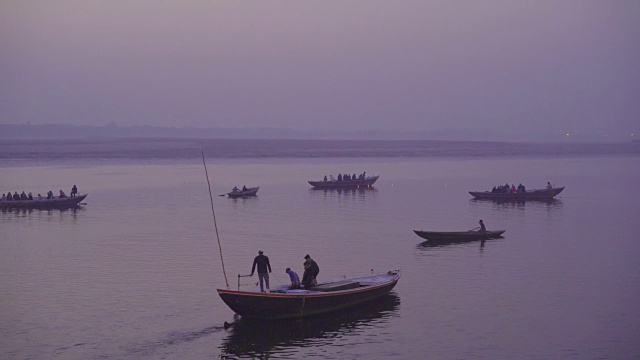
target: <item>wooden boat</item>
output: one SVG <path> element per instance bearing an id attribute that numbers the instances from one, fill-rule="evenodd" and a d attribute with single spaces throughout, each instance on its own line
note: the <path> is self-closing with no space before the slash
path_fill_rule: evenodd
<path id="1" fill-rule="evenodd" d="M 344 180 L 340 181 L 336 180 L 331 180 L 323 181 L 325 180 L 315 181 L 307 181 L 310 185 L 317 189 L 331 189 L 360 188 L 370 188 L 378 179 L 380 175 L 367 177 L 363 179 L 349 180 Z"/>
<path id="2" fill-rule="evenodd" d="M 239 198 L 243 197 L 256 196 L 259 189 L 259 187 L 251 187 L 253 188 L 249 188 L 246 190 L 242 190 L 232 191 L 228 193 L 227 194 L 229 198 Z"/>
<path id="3" fill-rule="evenodd" d="M 430 242 L 436 243 L 445 242 L 443 243 L 452 242 L 459 242 L 481 240 L 492 239 L 499 238 L 507 230 L 485 231 L 487 232 L 473 231 L 474 230 L 455 232 L 444 232 L 430 231 L 414 230 L 415 233 L 422 238 L 426 239 Z"/>
<path id="4" fill-rule="evenodd" d="M 240 291 L 217 289 L 218 294 L 227 305 L 237 314 L 245 318 L 274 319 L 295 318 L 326 313 L 351 307 L 364 303 L 372 301 L 389 293 L 397 283 L 400 277 L 399 269 L 382 274 L 358 278 L 348 279 L 332 282 L 322 283 L 310 289 L 291 289 L 287 286 L 273 289 L 268 293 L 249 291 Z"/>
<path id="5" fill-rule="evenodd" d="M 52 199 L 46 199 L 38 200 L 40 199 L 28 200 L 0 201 L 0 208 L 9 208 L 42 209 L 63 208 L 76 206 L 85 199 L 88 194 L 84 194 L 71 197 L 65 197 L 63 198 L 55 197 Z"/>
<path id="6" fill-rule="evenodd" d="M 514 200 L 518 201 L 525 200 L 550 200 L 564 190 L 564 187 L 557 187 L 559 188 L 526 190 L 525 192 L 507 193 L 496 193 L 489 191 L 480 192 L 476 191 L 469 191 L 470 194 L 477 199 L 490 200 Z"/>

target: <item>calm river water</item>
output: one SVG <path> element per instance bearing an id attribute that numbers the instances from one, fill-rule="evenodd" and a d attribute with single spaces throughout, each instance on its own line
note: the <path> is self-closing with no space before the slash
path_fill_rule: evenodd
<path id="1" fill-rule="evenodd" d="M 310 142 L 313 152 L 303 142 L 251 141 L 205 142 L 181 142 L 159 141 L 130 144 L 125 141 L 79 144 L 76 153 L 58 143 L 0 143 L 6 157 L 0 156 L 0 192 L 66 190 L 76 183 L 81 193 L 89 193 L 85 205 L 74 211 L 0 211 L 0 359 L 214 359 L 222 357 L 288 359 L 623 359 L 640 358 L 640 240 L 637 227 L 640 216 L 640 145 L 572 145 L 426 142 L 422 143 Z M 392 293 L 377 303 L 327 316 L 294 321 L 252 322 L 236 319 L 214 290 L 226 287 L 199 147 L 205 150 L 226 274 L 231 288 L 237 288 L 239 274 L 247 274 L 259 249 L 271 258 L 273 284 L 287 283 L 286 266 L 302 272 L 303 256 L 308 253 L 320 264 L 320 281 L 400 269 L 403 276 Z M 472 200 L 468 190 L 484 190 L 506 182 L 541 188 L 548 181 L 567 188 L 554 202 L 498 203 Z M 503 239 L 429 248 L 413 233 L 413 229 L 449 231 L 474 229 L 482 218 L 489 229 L 507 229 Z M 340 173 L 362 173 L 381 175 L 373 191 L 312 191 L 306 181 Z M 256 198 L 232 200 L 219 196 L 235 186 L 261 186 Z M 247 280 L 240 284 L 245 290 L 256 286 Z M 225 330 L 224 321 L 236 324 Z"/>

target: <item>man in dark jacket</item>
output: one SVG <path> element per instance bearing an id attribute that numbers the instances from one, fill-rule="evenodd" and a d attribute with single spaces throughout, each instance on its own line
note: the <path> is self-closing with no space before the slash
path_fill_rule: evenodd
<path id="1" fill-rule="evenodd" d="M 264 255 L 262 250 L 260 250 L 259 255 L 254 258 L 254 260 L 250 276 L 253 276 L 254 272 L 257 266 L 261 292 L 264 292 L 263 281 L 266 283 L 266 288 L 268 292 L 270 290 L 269 281 L 269 273 L 271 273 L 271 268 L 268 257 Z"/>
<path id="2" fill-rule="evenodd" d="M 302 281 L 302 285 L 308 289 L 318 284 L 316 278 L 319 273 L 319 267 L 315 261 L 307 254 L 305 257 L 303 278 Z"/>

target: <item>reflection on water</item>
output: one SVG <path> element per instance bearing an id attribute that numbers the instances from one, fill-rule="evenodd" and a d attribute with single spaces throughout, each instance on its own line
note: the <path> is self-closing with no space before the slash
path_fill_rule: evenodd
<path id="1" fill-rule="evenodd" d="M 467 245 L 470 246 L 477 246 L 484 247 L 486 242 L 499 242 L 504 240 L 503 236 L 494 239 L 476 240 L 472 241 L 462 240 L 458 241 L 454 240 L 450 241 L 441 241 L 435 242 L 425 241 L 420 243 L 415 247 L 420 250 L 433 248 L 437 248 L 457 246 Z"/>
<path id="2" fill-rule="evenodd" d="M 471 206 L 491 206 L 492 209 L 499 210 L 505 210 L 518 209 L 523 210 L 527 207 L 540 209 L 544 208 L 549 210 L 562 208 L 563 204 L 562 200 L 556 199 L 547 199 L 525 200 L 504 200 L 482 199 L 477 199 L 475 198 L 468 201 Z"/>
<path id="3" fill-rule="evenodd" d="M 78 205 L 71 205 L 67 207 L 58 207 L 50 209 L 26 208 L 4 208 L 0 209 L 0 218 L 6 220 L 18 218 L 38 217 L 44 217 L 58 214 L 62 216 L 68 216 L 74 218 L 78 215 L 77 214 L 86 210 L 84 206 Z"/>
<path id="4" fill-rule="evenodd" d="M 255 358 L 269 358 L 278 353 L 288 353 L 288 347 L 304 347 L 318 345 L 327 342 L 333 342 L 337 338 L 360 334 L 371 327 L 377 327 L 386 322 L 398 312 L 400 301 L 399 297 L 393 292 L 377 300 L 360 306 L 333 313 L 329 316 L 322 315 L 299 319 L 294 319 L 271 321 L 248 319 L 240 319 L 231 325 L 229 335 L 223 342 L 221 346 L 223 354 L 237 356 Z"/>

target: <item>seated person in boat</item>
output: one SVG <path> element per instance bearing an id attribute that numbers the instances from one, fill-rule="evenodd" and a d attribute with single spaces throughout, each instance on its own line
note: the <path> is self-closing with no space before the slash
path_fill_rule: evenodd
<path id="1" fill-rule="evenodd" d="M 48 191 L 47 195 L 47 199 L 53 199 L 54 197 L 53 193 L 50 189 L 50 191 Z"/>
<path id="2" fill-rule="evenodd" d="M 302 284 L 306 290 L 307 289 L 317 285 L 317 276 L 319 273 L 319 267 L 315 261 L 307 254 L 305 257 L 305 262 L 303 263 L 304 271 L 303 275 Z"/>
<path id="3" fill-rule="evenodd" d="M 232 192 L 238 192 L 239 190 L 235 185 L 234 188 L 233 187 Z"/>
<path id="4" fill-rule="evenodd" d="M 550 183 L 549 181 L 546 186 L 546 189 L 551 190 L 553 187 Z"/>
<path id="5" fill-rule="evenodd" d="M 8 201 L 12 201 L 13 199 L 11 192 L 8 192 L 6 195 L 6 200 Z"/>
<path id="6" fill-rule="evenodd" d="M 17 192 L 16 190 L 13 195 L 13 199 L 14 201 L 18 201 L 20 200 L 20 196 Z"/>
<path id="7" fill-rule="evenodd" d="M 63 190 L 60 189 L 59 192 L 59 198 L 65 198 L 67 197 Z"/>
<path id="8" fill-rule="evenodd" d="M 6 201 L 7 197 L 6 199 L 6 193 L 5 195 L 3 192 L 2 197 L 0 201 Z"/>
<path id="9" fill-rule="evenodd" d="M 323 181 L 327 182 L 325 181 L 327 181 L 327 176 L 325 175 L 323 179 Z"/>
<path id="10" fill-rule="evenodd" d="M 44 199 L 42 195 L 39 193 L 37 199 L 39 200 L 43 200 Z"/>
<path id="11" fill-rule="evenodd" d="M 247 185 L 243 185 L 242 191 L 246 191 L 249 189 L 245 186 Z"/>
<path id="12" fill-rule="evenodd" d="M 28 198 L 25 192 L 23 191 L 20 195 L 20 200 L 27 200 Z"/>
<path id="13" fill-rule="evenodd" d="M 291 289 L 300 289 L 301 285 L 300 279 L 299 279 L 298 275 L 294 271 L 289 268 L 286 268 L 285 272 L 289 275 L 291 283 L 290 288 Z"/>
<path id="14" fill-rule="evenodd" d="M 27 196 L 28 200 L 34 200 L 31 191 Z"/>
<path id="15" fill-rule="evenodd" d="M 338 182 L 339 181 L 342 181 L 343 179 L 342 175 L 340 172 L 337 177 Z"/>

